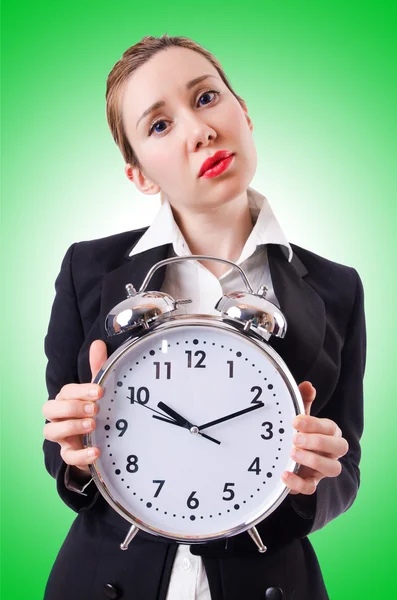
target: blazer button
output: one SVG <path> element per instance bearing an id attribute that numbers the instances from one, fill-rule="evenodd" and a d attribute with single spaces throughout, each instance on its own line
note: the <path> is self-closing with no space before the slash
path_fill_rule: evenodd
<path id="1" fill-rule="evenodd" d="M 265 600 L 282 600 L 282 599 L 284 595 L 283 590 L 279 587 L 274 587 L 272 586 L 267 589 L 265 593 Z"/>
<path id="2" fill-rule="evenodd" d="M 103 589 L 105 597 L 111 600 L 116 600 L 120 597 L 118 588 L 112 584 L 108 583 L 106 583 Z"/>

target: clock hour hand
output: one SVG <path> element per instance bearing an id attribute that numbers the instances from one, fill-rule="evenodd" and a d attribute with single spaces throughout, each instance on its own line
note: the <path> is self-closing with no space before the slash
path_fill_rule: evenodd
<path id="1" fill-rule="evenodd" d="M 199 431 L 210 427 L 223 422 L 237 417 L 242 415 L 253 411 L 263 407 L 265 405 L 262 401 L 254 405 L 242 410 L 233 413 L 226 416 L 209 422 L 202 425 L 198 427 Z"/>
<path id="2" fill-rule="evenodd" d="M 186 428 L 190 430 L 191 428 L 195 426 L 187 420 L 174 410 L 164 403 L 160 401 L 157 405 L 160 409 L 171 417 L 181 426 Z"/>
<path id="3" fill-rule="evenodd" d="M 200 432 L 197 426 L 196 426 L 191 423 L 170 407 L 163 402 L 159 402 L 157 405 L 162 411 L 170 416 L 170 417 L 175 420 L 171 421 L 165 417 L 161 417 L 156 415 L 151 415 L 156 419 L 165 421 L 186 428 L 193 434 L 198 434 L 205 438 L 210 440 L 219 445 L 220 445 L 220 441 L 214 438 Z"/>

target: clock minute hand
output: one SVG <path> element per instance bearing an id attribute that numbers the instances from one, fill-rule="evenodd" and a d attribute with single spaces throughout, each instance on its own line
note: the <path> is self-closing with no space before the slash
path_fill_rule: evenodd
<path id="1" fill-rule="evenodd" d="M 204 424 L 198 427 L 199 431 L 210 427 L 223 422 L 237 417 L 242 415 L 254 411 L 266 405 L 262 402 L 260 402 L 252 406 L 247 408 L 228 415 L 224 417 L 220 418 Z"/>

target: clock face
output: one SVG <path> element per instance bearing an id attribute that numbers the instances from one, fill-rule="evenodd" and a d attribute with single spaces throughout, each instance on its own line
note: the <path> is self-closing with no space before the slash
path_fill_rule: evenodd
<path id="1" fill-rule="evenodd" d="M 283 371 L 274 359 L 278 357 L 273 350 L 226 325 L 197 318 L 192 321 L 172 322 L 169 326 L 162 325 L 137 340 L 127 343 L 115 363 L 111 356 L 96 380 L 104 389 L 96 419 L 96 428 L 88 438 L 88 444 L 100 447 L 101 453 L 93 468 L 93 475 L 106 499 L 127 518 L 149 532 L 181 540 L 202 541 L 243 531 L 276 508 L 288 491 L 279 477 L 284 470 L 293 470 L 296 464 L 290 457 L 293 433 L 292 420 L 301 411 L 299 391 L 290 374 Z"/>

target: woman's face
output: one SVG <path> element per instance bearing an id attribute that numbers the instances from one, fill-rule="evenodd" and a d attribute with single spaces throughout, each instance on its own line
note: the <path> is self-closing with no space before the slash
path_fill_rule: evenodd
<path id="1" fill-rule="evenodd" d="M 176 211 L 185 210 L 196 212 L 217 207 L 244 194 L 256 170 L 257 156 L 252 134 L 252 124 L 247 113 L 222 81 L 215 67 L 201 54 L 186 48 L 172 47 L 158 53 L 133 73 L 125 83 L 121 99 L 122 115 L 126 135 L 140 162 L 142 170 L 126 165 L 126 173 L 143 193 L 156 194 L 162 189 Z M 212 178 L 199 177 L 199 171 L 204 161 L 221 149 L 235 154 L 229 167 L 222 174 Z M 164 105 L 155 109 L 142 118 L 143 114 L 154 104 L 163 101 Z M 210 76 L 191 86 L 189 82 L 205 75 Z"/>

